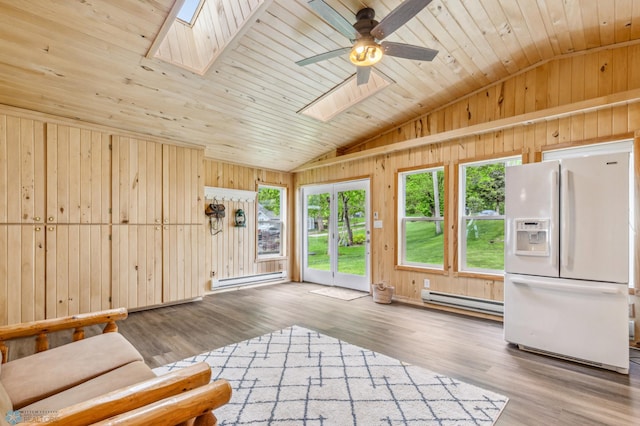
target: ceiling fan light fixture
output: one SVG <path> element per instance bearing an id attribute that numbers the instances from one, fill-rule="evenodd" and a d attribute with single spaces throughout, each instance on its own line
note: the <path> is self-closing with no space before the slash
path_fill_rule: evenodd
<path id="1" fill-rule="evenodd" d="M 356 42 L 351 50 L 349 58 L 351 62 L 357 66 L 372 66 L 379 62 L 383 56 L 383 51 L 380 45 L 372 39 L 367 38 L 365 39 L 361 39 Z"/>

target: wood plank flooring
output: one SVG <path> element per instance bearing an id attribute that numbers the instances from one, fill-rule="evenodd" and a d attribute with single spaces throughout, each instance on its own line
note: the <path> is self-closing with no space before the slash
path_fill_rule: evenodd
<path id="1" fill-rule="evenodd" d="M 142 354 L 149 366 L 155 367 L 193 355 L 294 325 L 316 330 L 322 333 L 476 385 L 508 396 L 510 400 L 496 425 L 639 425 L 640 404 L 640 352 L 632 351 L 630 376 L 521 351 L 502 340 L 502 323 L 397 303 L 382 305 L 374 303 L 370 297 L 344 301 L 310 293 L 321 285 L 292 283 L 245 289 L 206 296 L 203 301 L 130 313 L 129 318 L 119 323 L 121 333 L 131 341 Z"/>
<path id="2" fill-rule="evenodd" d="M 203 301 L 130 314 L 129 318 L 121 323 L 120 330 L 141 352 L 150 366 L 157 366 L 296 324 L 402 360 L 507 395 L 510 400 L 497 425 L 637 425 L 640 411 L 640 352 L 632 351 L 633 360 L 629 376 L 521 351 L 503 340 L 501 323 L 396 303 L 389 305 L 376 304 L 368 297 L 344 301 L 310 293 L 318 285 L 291 283 L 220 293 L 205 297 Z"/>

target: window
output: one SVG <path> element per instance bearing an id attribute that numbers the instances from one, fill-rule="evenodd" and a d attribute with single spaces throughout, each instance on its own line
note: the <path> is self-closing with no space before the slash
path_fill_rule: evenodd
<path id="1" fill-rule="evenodd" d="M 445 205 L 444 176 L 444 167 L 416 170 L 399 173 L 398 178 L 399 192 L 398 205 L 399 265 L 444 269 L 444 209 Z"/>
<path id="2" fill-rule="evenodd" d="M 286 209 L 286 188 L 274 186 L 266 186 L 260 185 L 258 189 L 257 224 L 257 251 L 258 257 L 266 257 L 283 256 L 284 254 L 282 241 L 284 241 L 284 224 Z"/>
<path id="3" fill-rule="evenodd" d="M 504 231 L 505 171 L 506 167 L 521 164 L 521 157 L 511 157 L 481 162 L 464 164 L 460 165 L 459 194 L 460 203 L 459 208 L 460 215 L 459 230 L 460 264 L 458 268 L 462 271 L 496 274 L 501 274 L 504 270 Z"/>
<path id="4" fill-rule="evenodd" d="M 195 17 L 202 4 L 203 0 L 185 0 L 182 6 L 177 15 L 177 18 L 186 23 L 192 25 Z"/>

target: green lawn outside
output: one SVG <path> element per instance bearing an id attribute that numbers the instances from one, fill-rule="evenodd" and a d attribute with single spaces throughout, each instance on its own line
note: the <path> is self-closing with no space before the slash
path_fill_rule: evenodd
<path id="1" fill-rule="evenodd" d="M 490 219 L 488 220 L 467 220 L 466 268 L 474 268 L 500 271 L 504 269 L 504 219 Z M 443 234 L 436 235 L 434 222 L 406 222 L 407 247 L 406 256 L 406 261 L 431 265 L 443 265 L 444 245 Z M 365 275 L 365 245 L 355 245 L 353 246 L 340 246 L 338 250 L 339 254 L 339 272 L 360 275 Z M 309 246 L 308 267 L 313 269 L 330 271 L 327 234 L 316 235 L 310 233 L 308 241 Z M 356 229 L 353 235 L 364 234 L 364 229 Z"/>
<path id="2" fill-rule="evenodd" d="M 504 270 L 504 219 L 477 220 L 469 219 L 467 225 L 466 268 L 477 268 L 495 270 Z"/>
<path id="3" fill-rule="evenodd" d="M 365 258 L 365 244 L 360 245 L 348 246 L 339 246 L 338 251 L 338 272 L 364 276 L 366 271 Z M 308 267 L 312 269 L 330 271 L 330 261 L 328 253 L 328 237 L 326 233 L 318 235 L 310 234 L 308 240 Z M 354 231 L 354 237 L 359 234 L 364 235 L 364 229 L 358 229 Z"/>
<path id="4" fill-rule="evenodd" d="M 432 222 L 420 221 L 416 222 L 406 221 L 406 261 L 408 262 L 432 265 L 443 265 L 444 253 L 444 235 L 441 231 L 440 235 L 436 233 L 436 223 Z M 441 224 L 441 230 L 444 225 Z"/>

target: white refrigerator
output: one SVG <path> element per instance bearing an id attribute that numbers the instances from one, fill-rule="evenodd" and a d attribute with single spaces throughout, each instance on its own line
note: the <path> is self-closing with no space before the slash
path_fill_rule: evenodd
<path id="1" fill-rule="evenodd" d="M 558 160 L 506 168 L 505 199 L 505 244 L 504 333 L 505 340 L 527 350 L 564 358 L 628 374 L 629 362 L 628 335 L 629 225 L 629 154 L 622 153 Z"/>

